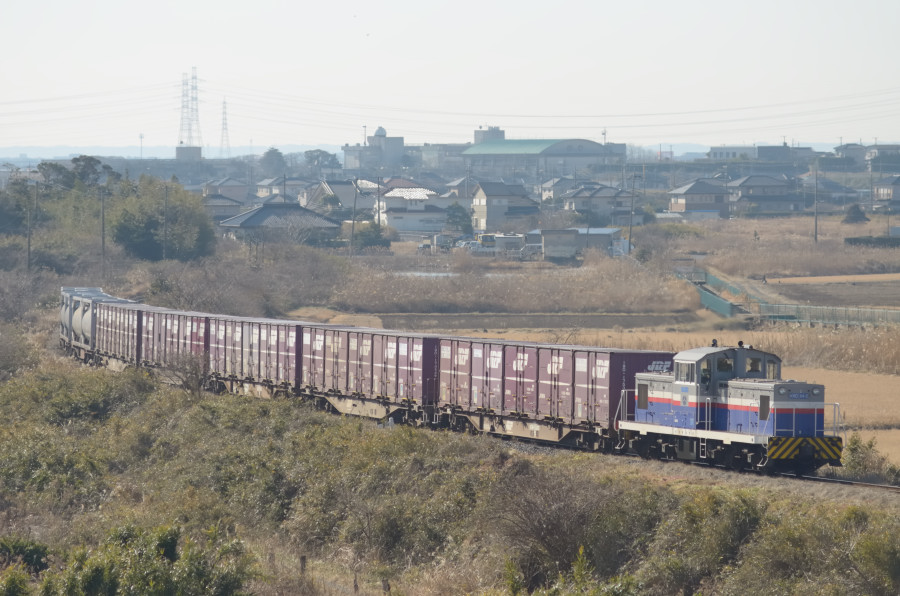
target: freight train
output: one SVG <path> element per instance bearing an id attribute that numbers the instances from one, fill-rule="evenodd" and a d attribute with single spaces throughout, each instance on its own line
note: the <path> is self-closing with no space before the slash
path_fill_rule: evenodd
<path id="1" fill-rule="evenodd" d="M 60 348 L 85 363 L 118 368 L 129 366 L 168 371 L 190 364 L 210 390 L 259 396 L 302 398 L 339 413 L 430 427 L 481 433 L 612 453 L 637 453 L 643 457 L 704 463 L 740 470 L 806 473 L 825 465 L 840 466 L 843 440 L 838 404 L 825 404 L 823 385 L 781 379 L 781 361 L 776 355 L 748 346 L 694 348 L 677 353 L 460 337 L 267 318 L 249 318 L 160 308 L 108 295 L 99 288 L 61 288 Z"/>

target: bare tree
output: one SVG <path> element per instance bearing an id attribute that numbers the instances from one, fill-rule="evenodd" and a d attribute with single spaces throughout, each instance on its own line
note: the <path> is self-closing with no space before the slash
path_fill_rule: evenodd
<path id="1" fill-rule="evenodd" d="M 184 389 L 196 400 L 200 399 L 208 377 L 208 360 L 203 354 L 182 353 L 169 358 L 169 362 L 161 373 L 162 379 L 166 382 Z"/>

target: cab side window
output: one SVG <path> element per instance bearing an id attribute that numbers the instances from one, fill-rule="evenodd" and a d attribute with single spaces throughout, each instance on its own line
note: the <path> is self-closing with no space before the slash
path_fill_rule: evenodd
<path id="1" fill-rule="evenodd" d="M 700 375 L 700 383 L 703 385 L 708 385 L 711 379 L 712 369 L 712 361 L 710 358 L 706 358 L 701 362 Z"/>
<path id="2" fill-rule="evenodd" d="M 676 379 L 678 382 L 689 383 L 693 383 L 695 378 L 695 363 L 676 363 Z"/>

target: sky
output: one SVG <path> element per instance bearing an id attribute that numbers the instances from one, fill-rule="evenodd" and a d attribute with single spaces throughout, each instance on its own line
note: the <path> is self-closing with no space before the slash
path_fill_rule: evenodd
<path id="1" fill-rule="evenodd" d="M 214 155 L 226 146 L 275 147 L 289 145 L 337 146 L 360 143 L 380 126 L 409 144 L 471 142 L 477 127 L 500 126 L 508 139 L 581 138 L 651 147 L 691 143 L 706 145 L 900 143 L 900 82 L 893 67 L 900 52 L 900 3 L 886 0 L 621 1 L 403 0 L 320 2 L 173 0 L 140 3 L 129 0 L 9 2 L 0 21 L 0 147 L 95 146 L 172 146 L 185 139 L 182 133 L 183 79 L 196 69 L 199 124 L 190 139 Z"/>

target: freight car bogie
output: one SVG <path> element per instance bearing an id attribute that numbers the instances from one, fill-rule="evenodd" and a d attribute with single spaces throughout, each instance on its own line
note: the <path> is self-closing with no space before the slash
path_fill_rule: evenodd
<path id="1" fill-rule="evenodd" d="M 616 437 L 610 435 L 607 429 L 600 429 L 587 425 L 569 425 L 558 419 L 548 420 L 535 420 L 522 417 L 501 416 L 486 410 L 474 411 L 476 412 L 455 411 L 444 413 L 439 417 L 439 426 L 466 432 L 479 433 L 506 439 L 513 439 L 586 451 L 612 453 L 617 443 Z"/>
<path id="2" fill-rule="evenodd" d="M 219 377 L 214 375 L 209 377 L 205 380 L 204 389 L 209 392 L 220 395 L 228 392 L 228 387 L 225 381 Z"/>
<path id="3" fill-rule="evenodd" d="M 570 440 L 571 429 L 563 425 L 555 424 L 547 424 L 526 418 L 500 416 L 488 411 L 476 411 L 474 412 L 466 412 L 460 416 L 468 420 L 469 424 L 474 431 L 504 438 L 515 438 L 524 440 L 555 444 L 563 444 Z"/>

